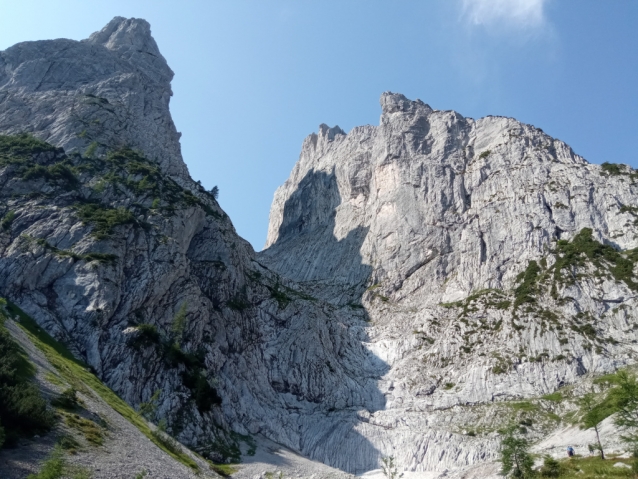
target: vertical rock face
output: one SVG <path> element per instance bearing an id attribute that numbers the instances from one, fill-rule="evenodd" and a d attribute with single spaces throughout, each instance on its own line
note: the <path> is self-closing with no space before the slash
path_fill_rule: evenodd
<path id="1" fill-rule="evenodd" d="M 382 456 L 393 453 L 410 470 L 438 470 L 496 457 L 498 443 L 491 432 L 515 415 L 498 401 L 539 397 L 567 384 L 578 384 L 587 372 L 604 372 L 634 361 L 637 341 L 635 330 L 637 215 L 638 174 L 624 165 L 590 165 L 566 145 L 535 128 L 510 118 L 490 117 L 474 120 L 450 111 L 436 111 L 421 101 L 410 101 L 400 94 L 383 93 L 380 126 L 357 127 L 348 133 L 323 125 L 304 141 L 300 157 L 288 180 L 274 194 L 266 249 L 258 255 L 259 261 L 337 306 L 362 304 L 369 318 L 367 346 L 390 367 L 377 384 L 386 401 L 384 409 L 372 413 L 361 427 Z M 532 437 L 550 432 L 548 424 L 531 431 Z M 460 434 L 475 429 L 487 431 L 479 437 Z"/>
<path id="2" fill-rule="evenodd" d="M 304 141 L 300 158 L 289 179 L 274 195 L 266 250 L 255 255 L 211 195 L 190 179 L 180 154 L 179 139 L 168 110 L 172 74 L 143 20 L 117 18 L 85 41 L 59 40 L 18 44 L 0 54 L 0 293 L 32 315 L 42 327 L 63 341 L 129 403 L 139 405 L 160 390 L 156 420 L 166 418 L 173 434 L 202 453 L 220 461 L 236 440 L 228 431 L 264 436 L 345 471 L 360 472 L 376 468 L 381 456 L 395 455 L 399 466 L 415 471 L 440 471 L 494 459 L 499 445 L 495 432 L 511 414 L 507 401 L 534 398 L 570 384 L 577 388 L 586 373 L 607 371 L 633 361 L 637 339 L 635 332 L 637 173 L 621 165 L 592 166 L 540 130 L 507 118 L 468 119 L 389 92 L 381 97 L 381 125 L 355 128 L 348 133 L 325 125 Z M 543 419 L 530 426 L 530 438 L 546 435 L 557 425 Z"/>

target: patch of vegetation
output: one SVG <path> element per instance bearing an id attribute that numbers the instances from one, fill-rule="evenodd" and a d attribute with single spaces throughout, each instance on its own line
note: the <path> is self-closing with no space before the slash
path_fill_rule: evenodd
<path id="1" fill-rule="evenodd" d="M 79 185 L 79 181 L 72 167 L 62 161 L 49 166 L 45 166 L 37 164 L 26 169 L 22 174 L 22 179 L 26 181 L 34 180 L 42 178 L 48 181 L 59 181 L 65 184 L 69 188 L 75 188 Z"/>
<path id="2" fill-rule="evenodd" d="M 619 213 L 625 213 L 627 212 L 634 216 L 638 216 L 638 207 L 634 206 L 622 205 L 619 210 Z"/>
<path id="3" fill-rule="evenodd" d="M 533 469 L 534 461 L 532 456 L 529 451 L 531 445 L 528 440 L 520 437 L 520 433 L 518 428 L 511 426 L 506 431 L 501 443 L 501 460 L 502 466 L 501 475 L 525 479 L 531 478 L 535 475 Z"/>
<path id="4" fill-rule="evenodd" d="M 589 479 L 612 478 L 630 478 L 635 477 L 632 468 L 614 467 L 614 464 L 619 462 L 632 466 L 632 459 L 615 458 L 612 460 L 602 460 L 598 457 L 593 457 L 576 457 L 559 461 L 558 471 L 558 475 L 550 476 L 546 475 L 541 477 L 557 477 L 565 479 Z M 541 476 L 543 473 L 543 469 L 541 469 Z"/>
<path id="5" fill-rule="evenodd" d="M 533 412 L 538 410 L 539 406 L 529 401 L 520 401 L 516 402 L 511 402 L 506 404 L 515 411 Z"/>
<path id="6" fill-rule="evenodd" d="M 64 391 L 56 398 L 55 398 L 50 402 L 53 406 L 68 410 L 74 410 L 78 408 L 79 404 L 77 396 L 77 391 L 73 388 L 69 388 Z"/>
<path id="7" fill-rule="evenodd" d="M 30 159 L 34 155 L 46 152 L 58 152 L 62 150 L 42 141 L 27 133 L 15 135 L 0 135 L 0 166 L 3 160 L 18 159 Z"/>
<path id="8" fill-rule="evenodd" d="M 153 345 L 157 345 L 161 343 L 161 338 L 159 333 L 157 329 L 154 325 L 146 324 L 141 324 L 136 327 L 137 329 L 137 334 L 132 337 L 129 341 L 129 345 L 136 347 L 148 346 Z"/>
<path id="9" fill-rule="evenodd" d="M 171 325 L 171 336 L 175 343 L 179 348 L 186 325 L 187 319 L 187 303 L 183 302 L 180 308 L 175 316 Z"/>
<path id="10" fill-rule="evenodd" d="M 13 211 L 8 211 L 3 217 L 0 221 L 0 228 L 4 230 L 9 230 L 13 221 L 15 218 L 15 212 Z"/>
<path id="11" fill-rule="evenodd" d="M 210 383 L 205 373 L 206 368 L 203 353 L 186 353 L 180 347 L 180 341 L 186 321 L 186 303 L 184 303 L 174 318 L 169 337 L 163 338 L 154 325 L 142 324 L 137 326 L 138 333 L 130 339 L 128 344 L 133 348 L 150 347 L 156 347 L 161 358 L 168 367 L 175 368 L 183 367 L 181 374 L 184 386 L 190 390 L 194 401 L 200 412 L 206 412 L 216 405 L 220 405 L 222 401 L 216 390 Z M 147 410 L 142 408 L 150 407 L 159 398 L 154 395 L 149 404 L 144 402 L 140 406 L 140 413 L 149 419 L 152 419 Z M 155 392 L 159 397 L 159 391 Z"/>
<path id="12" fill-rule="evenodd" d="M 528 264 L 526 270 L 518 275 L 516 281 L 521 283 L 515 290 L 515 294 L 514 309 L 518 308 L 521 304 L 528 303 L 534 303 L 535 299 L 534 296 L 538 293 L 537 283 L 539 274 L 541 269 L 536 261 L 532 260 Z"/>
<path id="13" fill-rule="evenodd" d="M 250 307 L 250 305 L 246 299 L 240 294 L 226 301 L 226 305 L 232 309 L 240 312 Z"/>
<path id="14" fill-rule="evenodd" d="M 48 181 L 53 181 L 61 183 L 69 189 L 76 189 L 80 185 L 75 169 L 67 158 L 63 154 L 63 150 L 43 142 L 28 134 L 11 136 L 0 135 L 0 167 L 10 165 L 14 167 L 14 177 L 27 181 L 42 178 Z M 60 155 L 53 164 L 45 165 L 39 163 L 38 155 L 47 152 L 56 153 Z"/>
<path id="15" fill-rule="evenodd" d="M 63 449 L 71 454 L 76 454 L 81 448 L 81 446 L 72 435 L 63 435 L 58 441 L 58 445 Z"/>
<path id="16" fill-rule="evenodd" d="M 203 370 L 191 369 L 183 373 L 183 384 L 190 389 L 198 409 L 201 412 L 206 412 L 211 410 L 214 405 L 221 405 L 222 401 L 215 388 L 211 386 Z"/>
<path id="17" fill-rule="evenodd" d="M 601 175 L 614 176 L 621 175 L 625 173 L 625 165 L 606 162 L 601 164 Z"/>
<path id="18" fill-rule="evenodd" d="M 596 330 L 591 324 L 587 324 L 581 325 L 571 324 L 570 327 L 572 330 L 590 338 L 591 339 L 595 339 L 597 335 L 597 331 Z"/>
<path id="19" fill-rule="evenodd" d="M 86 440 L 91 444 L 95 446 L 99 446 L 103 445 L 104 435 L 102 428 L 93 421 L 82 417 L 76 414 L 65 414 L 65 421 L 68 426 L 82 433 Z"/>
<path id="20" fill-rule="evenodd" d="M 554 402 L 561 402 L 564 398 L 562 394 L 562 393 L 557 391 L 557 392 L 552 393 L 542 396 L 542 399 Z"/>
<path id="21" fill-rule="evenodd" d="M 85 151 L 84 156 L 87 158 L 92 158 L 94 157 L 98 147 L 98 143 L 94 141 L 90 144 L 89 145 Z"/>
<path id="22" fill-rule="evenodd" d="M 84 261 L 89 262 L 96 261 L 100 263 L 110 263 L 116 261 L 119 257 L 113 254 L 101 253 L 87 253 L 81 254 L 68 250 L 59 249 L 48 243 L 45 239 L 41 238 L 36 239 L 25 235 L 25 236 L 29 241 L 33 241 L 59 257 L 68 257 L 78 261 Z"/>
<path id="23" fill-rule="evenodd" d="M 62 477 L 66 464 L 64 456 L 64 452 L 61 447 L 57 446 L 52 452 L 47 460 L 43 463 L 39 473 L 35 474 L 30 474 L 26 479 L 58 479 Z"/>
<path id="24" fill-rule="evenodd" d="M 134 223 L 135 219 L 130 211 L 123 207 L 115 208 L 107 208 L 95 203 L 78 203 L 74 208 L 79 219 L 85 224 L 93 226 L 93 230 L 91 234 L 97 239 L 104 239 L 110 237 L 116 227 L 122 225 Z"/>
<path id="25" fill-rule="evenodd" d="M 236 473 L 239 469 L 237 465 L 231 464 L 220 464 L 212 463 L 210 466 L 211 469 L 223 477 L 231 477 L 232 474 Z"/>
<path id="26" fill-rule="evenodd" d="M 491 153 L 491 150 L 485 150 L 479 155 L 479 159 L 483 159 L 488 157 Z"/>
<path id="27" fill-rule="evenodd" d="M 275 299 L 278 304 L 280 309 L 283 309 L 293 300 L 287 295 L 285 290 L 281 288 L 281 286 L 278 282 L 272 287 L 266 286 L 268 290 L 269 290 L 271 294 L 271 298 Z"/>
<path id="28" fill-rule="evenodd" d="M 439 306 L 447 309 L 460 308 L 463 310 L 459 313 L 459 318 L 463 318 L 472 312 L 478 311 L 479 304 L 485 308 L 506 309 L 511 305 L 510 301 L 505 299 L 503 291 L 496 289 L 487 288 L 474 292 L 463 300 L 459 301 L 439 303 Z"/>
<path id="29" fill-rule="evenodd" d="M 449 382 L 444 384 L 444 389 L 448 390 L 452 389 L 455 385 L 454 383 Z"/>
<path id="30" fill-rule="evenodd" d="M 5 302 L 0 300 L 0 416 L 1 420 L 0 429 L 0 436 L 5 441 L 0 441 L 0 445 L 11 446 L 15 445 L 19 438 L 45 432 L 53 426 L 55 420 L 53 411 L 48 408 L 45 400 L 42 396 L 38 387 L 33 381 L 35 373 L 35 368 L 28 360 L 26 354 L 12 337 L 4 324 L 6 318 L 1 308 L 5 307 Z"/>
<path id="31" fill-rule="evenodd" d="M 562 275 L 562 270 L 585 266 L 586 260 L 591 261 L 598 269 L 603 268 L 603 260 L 609 264 L 609 270 L 616 280 L 625 282 L 630 289 L 638 291 L 638 284 L 633 279 L 633 270 L 636 259 L 634 250 L 625 253 L 626 257 L 611 246 L 603 244 L 593 239 L 591 228 L 583 228 L 571 241 L 559 240 L 556 247 L 557 261 L 554 267 L 554 278 L 558 281 L 565 281 Z M 566 281 L 574 282 L 573 275 Z"/>
<path id="32" fill-rule="evenodd" d="M 505 310 L 509 309 L 510 305 L 511 305 L 511 301 L 507 300 L 502 300 L 504 301 L 500 301 L 495 304 L 495 308 L 499 310 Z"/>
<path id="33" fill-rule="evenodd" d="M 142 469 L 137 475 L 136 473 L 135 479 L 144 479 L 147 475 L 148 473 L 146 469 Z"/>
<path id="34" fill-rule="evenodd" d="M 65 447 L 59 442 L 54 448 L 49 456 L 42 465 L 38 473 L 28 475 L 26 479 L 90 479 L 92 475 L 91 471 L 87 468 L 75 465 L 69 464 L 64 455 Z"/>
<path id="35" fill-rule="evenodd" d="M 220 219 L 224 216 L 219 214 L 205 202 L 201 200 L 190 191 L 181 187 L 170 178 L 162 174 L 157 164 L 150 161 L 139 152 L 125 148 L 109 152 L 103 161 L 108 169 L 108 173 L 103 175 L 99 187 L 103 189 L 107 185 L 123 187 L 137 195 L 153 199 L 151 209 L 160 209 L 163 201 L 166 205 L 162 210 L 170 214 L 174 212 L 176 208 L 198 206 L 202 208 L 207 215 Z M 202 192 L 209 193 L 201 188 Z"/>

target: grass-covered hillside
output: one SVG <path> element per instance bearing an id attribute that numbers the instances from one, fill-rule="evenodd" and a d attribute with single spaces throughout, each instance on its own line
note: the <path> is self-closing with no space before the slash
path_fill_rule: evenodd
<path id="1" fill-rule="evenodd" d="M 0 477 L 26 477 L 25 472 L 32 471 L 28 479 L 54 479 L 68 477 L 75 479 L 110 477 L 109 467 L 101 464 L 104 454 L 114 455 L 127 453 L 131 441 L 140 447 L 140 456 L 133 460 L 128 459 L 131 477 L 144 477 L 152 466 L 143 467 L 146 462 L 155 462 L 157 468 L 166 467 L 175 470 L 182 468 L 183 477 L 213 475 L 212 465 L 178 443 L 159 427 L 148 422 L 93 375 L 85 364 L 75 358 L 66 347 L 52 338 L 29 317 L 16 306 L 1 299 L 0 304 L 0 415 L 2 446 L 0 454 Z M 31 449 L 41 451 L 40 440 L 52 447 L 44 461 L 39 461 L 36 454 L 24 469 L 24 456 Z M 41 356 L 37 368 L 29 355 Z"/>

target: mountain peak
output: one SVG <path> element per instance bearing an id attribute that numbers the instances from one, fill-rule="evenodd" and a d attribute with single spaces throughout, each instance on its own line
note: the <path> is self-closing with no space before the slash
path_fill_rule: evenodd
<path id="1" fill-rule="evenodd" d="M 407 112 L 417 108 L 424 107 L 431 112 L 433 108 L 419 100 L 410 100 L 402 94 L 387 91 L 381 94 L 380 102 L 383 114 L 388 114 L 398 112 Z"/>
<path id="2" fill-rule="evenodd" d="M 118 53 L 121 58 L 131 61 L 154 77 L 164 82 L 170 82 L 175 74 L 169 67 L 165 59 L 160 52 L 158 46 L 151 33 L 151 26 L 145 19 L 127 18 L 116 16 L 101 30 L 92 34 L 84 42 L 103 46 L 112 51 Z"/>
<path id="3" fill-rule="evenodd" d="M 156 43 L 151 34 L 150 24 L 144 19 L 131 18 L 127 19 L 123 17 L 116 16 L 103 28 L 99 31 L 93 33 L 86 41 L 89 43 L 100 44 L 111 50 L 117 50 L 129 48 L 134 48 L 139 51 L 162 57 Z"/>

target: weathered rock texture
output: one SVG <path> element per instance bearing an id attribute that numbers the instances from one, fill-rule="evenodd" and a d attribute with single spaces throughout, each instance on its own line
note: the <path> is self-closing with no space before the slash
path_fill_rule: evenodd
<path id="1" fill-rule="evenodd" d="M 357 426 L 382 454 L 393 454 L 411 470 L 437 470 L 496 457 L 496 441 L 489 432 L 513 414 L 498 406 L 498 401 L 540 396 L 577 381 L 586 373 L 608 371 L 634 360 L 636 351 L 635 314 L 635 261 L 638 176 L 627 166 L 588 164 L 564 143 L 511 118 L 494 117 L 472 120 L 451 111 L 437 111 L 420 101 L 410 101 L 400 94 L 384 93 L 380 126 L 357 127 L 348 133 L 323 125 L 304 141 L 300 158 L 287 182 L 277 190 L 272 206 L 266 250 L 259 254 L 260 261 L 338 307 L 363 305 L 370 321 L 368 347 L 390 367 L 378 384 L 386 405 Z M 471 438 L 458 433 L 471 430 L 488 431 Z M 530 279 L 515 278 L 526 270 Z"/>
<path id="2" fill-rule="evenodd" d="M 636 174 L 627 167 L 589 165 L 566 145 L 535 128 L 507 118 L 467 119 L 388 92 L 382 96 L 381 125 L 355 128 L 349 133 L 323 125 L 304 142 L 301 157 L 287 182 L 275 194 L 266 250 L 256 255 L 238 234 L 213 197 L 190 179 L 181 158 L 177 134 L 168 111 L 171 72 L 158 51 L 146 21 L 117 19 L 84 42 L 60 40 L 19 44 L 0 54 L 0 134 L 29 132 L 65 151 L 22 137 L 0 138 L 0 294 L 21 306 L 49 332 L 63 340 L 127 401 L 135 406 L 161 390 L 156 420 L 166 417 L 171 431 L 183 442 L 214 458 L 236 456 L 238 436 L 226 433 L 261 434 L 307 456 L 352 473 L 377 468 L 380 456 L 394 455 L 401 466 L 413 471 L 443 471 L 494 459 L 499 445 L 495 430 L 510 418 L 522 415 L 506 401 L 536 397 L 565 386 L 577 392 L 583 376 L 631 362 L 636 349 L 634 253 L 616 253 L 636 247 Z M 549 412 L 570 409 L 541 402 L 529 435 L 538 438 L 557 427 Z"/>

